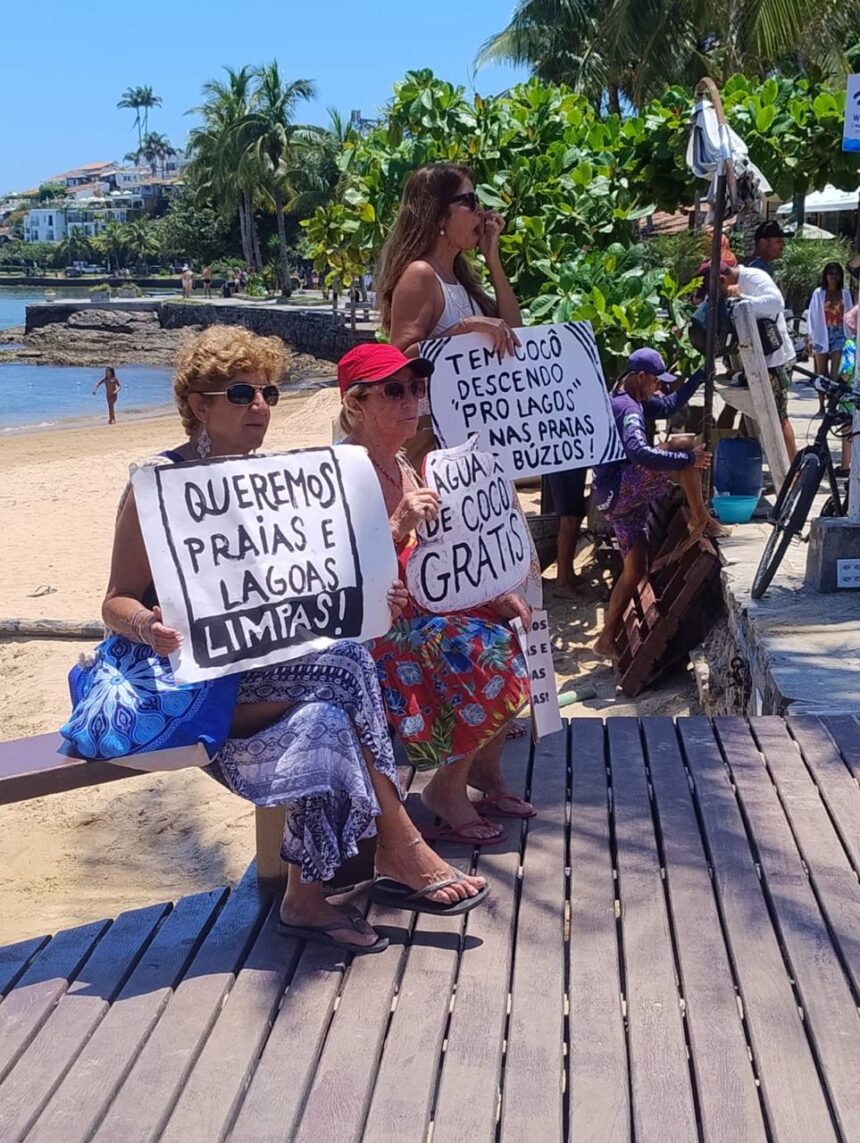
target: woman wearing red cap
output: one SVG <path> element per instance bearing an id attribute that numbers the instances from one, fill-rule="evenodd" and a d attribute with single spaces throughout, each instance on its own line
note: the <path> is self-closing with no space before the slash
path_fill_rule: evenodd
<path id="1" fill-rule="evenodd" d="M 469 614 L 438 615 L 422 612 L 412 600 L 387 634 L 369 645 L 377 667 L 387 713 L 416 768 L 436 771 L 421 795 L 425 805 L 444 822 L 443 828 L 424 831 L 427 838 L 463 842 L 473 846 L 498 843 L 506 837 L 500 827 L 487 821 L 484 814 L 521 819 L 535 815 L 533 807 L 504 787 L 500 763 L 507 727 L 529 694 L 525 664 L 505 621 L 517 616 L 528 622 L 529 612 L 521 597 L 510 593 Z M 377 472 L 390 519 L 391 532 L 404 574 L 419 524 L 437 517 L 439 495 L 423 485 L 401 450 L 417 431 L 420 406 L 433 365 L 423 358 L 409 358 L 391 345 L 362 345 L 351 350 L 338 364 L 338 377 L 342 398 L 341 422 L 348 443 L 364 446 Z M 472 802 L 466 792 L 469 784 L 483 793 L 480 801 Z"/>
<path id="2" fill-rule="evenodd" d="M 420 343 L 427 338 L 474 333 L 488 334 L 499 353 L 511 353 L 518 342 L 513 329 L 522 324 L 519 305 L 506 276 L 499 253 L 499 238 L 506 224 L 501 214 L 479 208 L 471 171 L 459 164 L 437 163 L 415 170 L 406 184 L 397 218 L 382 250 L 376 285 L 383 327 L 391 343 L 411 358 L 417 355 Z M 419 431 L 406 451 L 417 468 L 424 455 L 435 446 L 430 424 L 429 409 L 422 403 Z M 491 297 L 483 288 L 466 253 L 477 248 L 486 261 L 495 297 Z"/>

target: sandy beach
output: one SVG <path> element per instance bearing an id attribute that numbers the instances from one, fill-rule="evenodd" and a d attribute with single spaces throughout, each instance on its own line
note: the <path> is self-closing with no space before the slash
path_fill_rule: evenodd
<path id="1" fill-rule="evenodd" d="M 253 810 L 197 770 L 145 777 L 3 807 L 0 835 L 0 943 L 11 941 L 238 880 L 254 853 Z M 130 464 L 182 442 L 180 421 L 172 414 L 105 425 L 16 435 L 4 439 L 0 456 L 0 527 L 2 531 L 3 574 L 0 589 L 0 618 L 98 619 L 108 572 L 116 506 Z M 581 604 L 547 598 L 556 647 L 556 670 L 560 688 L 587 682 L 597 687 L 597 700 L 567 708 L 569 714 L 687 713 L 693 705 L 694 690 L 687 674 L 675 675 L 634 703 L 617 697 L 613 673 L 588 651 L 602 618 L 603 583 L 591 580 Z M 81 652 L 91 649 L 92 640 L 0 639 L 0 740 L 55 731 L 69 712 L 66 672 Z M 314 394 L 285 395 L 272 420 L 265 448 L 275 450 L 328 442 L 338 405 L 337 390 L 324 389 Z"/>

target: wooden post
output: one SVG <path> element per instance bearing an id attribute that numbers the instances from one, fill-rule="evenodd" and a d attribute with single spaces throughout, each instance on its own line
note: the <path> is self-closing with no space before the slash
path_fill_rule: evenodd
<path id="1" fill-rule="evenodd" d="M 257 806 L 255 811 L 257 880 L 260 887 L 275 894 L 282 894 L 286 885 L 288 866 L 280 856 L 285 817 L 285 806 L 267 807 Z"/>
<path id="2" fill-rule="evenodd" d="M 781 424 L 778 415 L 767 366 L 751 304 L 742 300 L 734 304 L 732 313 L 738 338 L 739 348 L 755 417 L 759 430 L 761 444 L 766 456 L 775 488 L 779 489 L 788 471 L 789 461 Z"/>

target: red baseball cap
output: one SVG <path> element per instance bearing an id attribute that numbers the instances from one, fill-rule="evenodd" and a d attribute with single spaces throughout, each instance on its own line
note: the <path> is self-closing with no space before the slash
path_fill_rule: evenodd
<path id="1" fill-rule="evenodd" d="M 356 346 L 347 352 L 338 363 L 337 370 L 338 384 L 342 395 L 350 386 L 357 383 L 375 383 L 387 380 L 404 367 L 409 367 L 417 376 L 429 378 L 435 368 L 432 362 L 423 358 L 408 358 L 398 349 L 390 344 L 378 343 L 366 343 Z"/>

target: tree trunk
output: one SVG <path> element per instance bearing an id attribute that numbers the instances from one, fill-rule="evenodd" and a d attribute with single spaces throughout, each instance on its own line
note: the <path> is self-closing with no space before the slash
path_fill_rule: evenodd
<path id="1" fill-rule="evenodd" d="M 285 199 L 278 192 L 275 196 L 275 205 L 277 220 L 279 247 L 278 275 L 282 296 L 287 297 L 291 294 L 288 266 L 285 219 L 284 218 Z"/>
<path id="2" fill-rule="evenodd" d="M 805 206 L 806 188 L 795 192 L 793 200 L 793 211 L 797 227 L 796 234 L 802 232 L 802 228 L 805 224 L 806 214 Z"/>
<path id="3" fill-rule="evenodd" d="M 242 191 L 238 212 L 240 231 L 240 235 L 244 262 L 248 265 L 252 264 L 252 259 L 250 253 L 250 245 L 247 230 L 247 225 L 245 209 L 245 195 Z"/>
<path id="4" fill-rule="evenodd" d="M 258 272 L 262 272 L 263 268 L 263 260 L 260 247 L 259 235 L 253 208 L 253 200 L 249 194 L 247 203 L 249 236 L 252 254 L 252 264 Z"/>
<path id="5" fill-rule="evenodd" d="M 611 84 L 608 93 L 608 109 L 610 114 L 621 114 L 620 95 L 618 84 Z"/>

